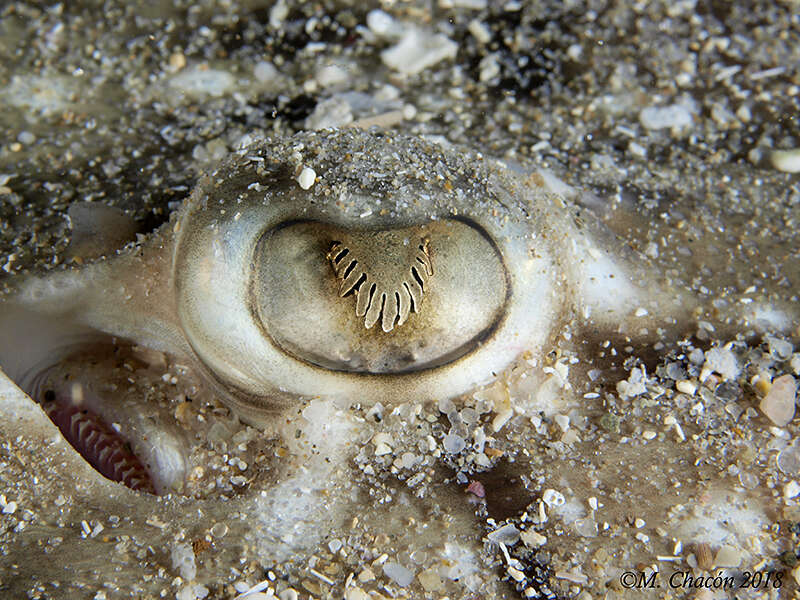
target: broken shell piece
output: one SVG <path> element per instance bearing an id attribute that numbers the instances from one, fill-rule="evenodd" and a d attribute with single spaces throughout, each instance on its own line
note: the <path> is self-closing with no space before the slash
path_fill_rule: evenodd
<path id="1" fill-rule="evenodd" d="M 697 565 L 699 569 L 707 571 L 714 567 L 714 560 L 712 551 L 710 545 L 704 542 L 696 543 L 694 547 L 694 553 L 697 561 Z"/>
<path id="2" fill-rule="evenodd" d="M 795 412 L 795 401 L 797 390 L 797 384 L 793 376 L 786 374 L 775 379 L 769 391 L 760 403 L 760 409 L 774 424 L 780 427 L 784 427 L 793 419 Z"/>
<path id="3" fill-rule="evenodd" d="M 303 190 L 307 190 L 311 188 L 315 181 L 316 177 L 316 173 L 312 168 L 308 167 L 304 167 L 298 176 L 297 181 L 299 185 Z"/>

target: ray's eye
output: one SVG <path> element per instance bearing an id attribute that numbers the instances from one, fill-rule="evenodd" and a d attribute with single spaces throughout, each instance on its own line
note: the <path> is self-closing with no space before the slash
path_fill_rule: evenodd
<path id="1" fill-rule="evenodd" d="M 477 347 L 501 319 L 509 290 L 501 256 L 476 224 L 450 219 L 424 225 L 381 230 L 349 230 L 317 222 L 298 222 L 282 225 L 264 234 L 255 248 L 254 269 L 250 299 L 264 333 L 282 350 L 301 361 L 326 369 L 356 373 L 397 374 L 430 369 L 456 360 Z"/>
<path id="2" fill-rule="evenodd" d="M 176 307 L 187 342 L 203 368 L 245 418 L 259 422 L 259 414 L 288 406 L 299 396 L 337 396 L 386 402 L 455 396 L 488 381 L 508 365 L 551 325 L 553 314 L 553 261 L 531 233 L 534 226 L 526 207 L 493 172 L 479 172 L 451 157 L 437 167 L 444 173 L 433 182 L 418 176 L 429 167 L 425 148 L 392 146 L 365 134 L 330 133 L 324 143 L 330 144 L 314 165 L 320 180 L 308 191 L 298 185 L 285 148 L 264 146 L 227 165 L 195 189 L 191 202 L 179 216 L 172 273 Z"/>
<path id="3" fill-rule="evenodd" d="M 389 332 L 406 321 L 410 312 L 417 312 L 422 303 L 426 283 L 433 274 L 428 237 L 420 238 L 418 232 L 412 232 L 406 237 L 402 232 L 386 231 L 345 234 L 340 236 L 344 241 L 333 241 L 327 256 L 339 281 L 339 295 L 343 297 L 353 293 L 357 299 L 356 306 L 356 316 L 365 317 L 364 325 L 369 329 L 379 320 L 384 331 Z"/>

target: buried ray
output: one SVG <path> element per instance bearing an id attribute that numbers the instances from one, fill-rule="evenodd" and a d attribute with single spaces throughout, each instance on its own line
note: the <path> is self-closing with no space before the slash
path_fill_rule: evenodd
<path id="1" fill-rule="evenodd" d="M 162 490 L 178 492 L 152 499 L 100 478 L 69 449 L 35 404 L 3 380 L 4 439 L 20 438 L 27 452 L 18 462 L 35 475 L 51 469 L 47 484 L 58 489 L 73 472 L 75 514 L 85 510 L 83 537 L 100 536 L 94 524 L 119 512 L 129 528 L 146 523 L 155 539 L 135 535 L 124 542 L 121 563 L 148 555 L 147 545 L 172 548 L 171 563 L 187 584 L 231 577 L 226 565 L 256 560 L 264 569 L 328 547 L 332 562 L 347 542 L 394 583 L 406 582 L 418 564 L 421 584 L 455 588 L 462 594 L 497 591 L 493 583 L 476 581 L 473 506 L 459 496 L 471 477 L 484 473 L 489 516 L 518 521 L 503 527 L 493 521 L 488 542 L 516 548 L 503 567 L 512 579 L 545 590 L 553 573 L 582 580 L 567 564 L 534 550 L 546 542 L 532 534 L 557 514 L 591 538 L 600 530 L 593 516 L 553 489 L 539 489 L 531 473 L 546 472 L 561 485 L 591 491 L 593 483 L 548 464 L 555 447 L 582 443 L 576 432 L 584 416 L 577 412 L 570 428 L 570 411 L 604 394 L 602 428 L 617 434 L 622 403 L 645 395 L 655 365 L 673 374 L 685 390 L 692 377 L 734 385 L 747 349 L 731 346 L 676 354 L 672 367 L 633 361 L 623 369 L 615 347 L 644 347 L 665 339 L 677 343 L 698 319 L 712 319 L 692 293 L 674 285 L 644 258 L 577 213 L 576 207 L 555 191 L 556 182 L 515 172 L 474 152 L 458 155 L 410 137 L 359 132 L 308 133 L 243 149 L 201 180 L 190 198 L 161 229 L 110 258 L 23 279 L 2 299 L 0 368 L 30 396 L 48 369 L 61 369 L 80 379 L 75 351 L 99 343 L 135 346 L 165 358 L 161 367 L 179 365 L 193 385 L 206 391 L 171 393 L 168 375 L 163 395 L 140 402 L 156 423 L 143 438 L 181 430 L 174 455 L 188 462 Z M 599 348 L 611 374 L 599 380 L 596 393 L 587 383 L 598 378 L 587 356 Z M 608 450 L 591 467 L 597 473 L 613 472 L 621 461 Z M 152 378 L 156 359 L 130 368 L 130 380 Z M 530 432 L 564 434 L 528 453 Z M 738 507 L 749 517 L 747 533 L 758 529 L 760 504 Z M 420 551 L 389 557 L 384 548 L 403 543 Z M 219 555 L 201 564 L 204 544 L 220 543 Z M 449 482 L 456 491 L 435 480 L 445 465 L 457 474 Z M 608 504 L 624 514 L 623 492 L 609 492 Z M 344 573 L 307 568 L 325 584 Z M 297 175 L 311 168 L 316 175 L 312 185 L 299 185 Z M 230 419 L 217 400 L 259 431 Z M 147 576 L 155 577 L 165 558 L 152 559 Z M 135 417 L 114 407 L 126 430 Z M 692 476 L 701 482 L 710 472 L 695 464 Z M 491 485 L 513 486 L 511 501 Z M 659 447 L 652 456 L 662 464 L 670 450 Z M 731 321 L 748 318 L 748 313 L 731 308 Z M 510 468 L 515 445 L 525 449 Z M 157 447 L 140 442 L 140 456 Z M 707 494 L 715 511 L 720 494 Z M 57 544 L 47 549 L 67 561 Z M 699 410 L 676 398 L 675 407 Z M 597 432 L 588 426 L 579 428 L 586 437 Z M 652 410 L 652 403 L 634 407 L 634 411 Z M 371 502 L 374 514 L 357 508 Z"/>
<path id="2" fill-rule="evenodd" d="M 38 278 L 25 278 L 5 301 L 7 316 L 5 328 L 29 317 L 38 323 L 39 338 L 31 343 L 39 355 L 62 345 L 70 335 L 116 336 L 185 359 L 201 370 L 240 416 L 262 426 L 299 396 L 353 397 L 359 395 L 380 398 L 391 395 L 396 402 L 458 396 L 488 382 L 526 353 L 538 357 L 565 324 L 579 319 L 592 329 L 617 329 L 635 306 L 646 310 L 638 325 L 671 329 L 695 307 L 690 295 L 672 288 L 639 257 L 604 243 L 603 232 L 575 218 L 569 205 L 535 178 L 525 181 L 482 156 L 459 157 L 413 139 L 362 133 L 305 134 L 280 143 L 271 142 L 248 148 L 203 179 L 175 217 L 147 241 L 108 260 Z M 7 347 L 0 349 L 0 364 L 13 379 L 36 363 Z M 307 191 L 298 185 L 294 174 L 311 164 L 318 181 Z M 356 289 L 355 308 L 338 297 Z M 58 324 L 53 341 L 41 323 Z"/>

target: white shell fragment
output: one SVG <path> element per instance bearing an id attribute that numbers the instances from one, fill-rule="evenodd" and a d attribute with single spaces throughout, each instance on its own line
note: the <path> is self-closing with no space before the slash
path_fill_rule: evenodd
<path id="1" fill-rule="evenodd" d="M 206 68 L 202 66 L 193 66 L 185 69 L 171 79 L 169 85 L 178 91 L 193 97 L 201 97 L 206 95 L 216 97 L 222 96 L 234 89 L 235 79 L 231 73 L 222 70 Z"/>
<path id="2" fill-rule="evenodd" d="M 766 396 L 761 400 L 760 407 L 761 411 L 776 425 L 780 427 L 786 426 L 793 419 L 795 412 L 795 398 L 797 390 L 797 383 L 792 375 L 787 374 L 779 377 L 775 380 Z"/>
<path id="3" fill-rule="evenodd" d="M 300 173 L 297 178 L 298 183 L 303 190 L 307 190 L 311 188 L 315 181 L 316 177 L 316 173 L 312 168 L 308 167 L 304 167 Z"/>
<path id="4" fill-rule="evenodd" d="M 773 167 L 780 171 L 788 173 L 800 173 L 800 148 L 797 148 L 789 150 L 781 150 L 772 152 L 771 156 L 771 160 Z"/>
<path id="5" fill-rule="evenodd" d="M 520 532 L 514 525 L 508 524 L 497 529 L 488 534 L 487 537 L 491 542 L 499 544 L 514 545 L 520 538 Z"/>
<path id="6" fill-rule="evenodd" d="M 391 579 L 401 587 L 406 587 L 414 580 L 414 573 L 405 567 L 394 561 L 388 561 L 383 566 L 383 571 L 385 575 Z"/>
<path id="7" fill-rule="evenodd" d="M 382 52 L 381 57 L 384 63 L 391 68 L 406 75 L 415 75 L 443 60 L 455 57 L 458 48 L 457 44 L 442 34 L 437 34 L 412 27 L 404 35 L 398 44 Z"/>
<path id="8" fill-rule="evenodd" d="M 736 547 L 729 545 L 722 545 L 718 551 L 714 560 L 715 567 L 720 568 L 733 568 L 738 567 L 741 563 L 742 558 L 741 551 Z"/>
<path id="9" fill-rule="evenodd" d="M 655 130 L 674 128 L 684 128 L 689 126 L 692 122 L 692 116 L 689 110 L 684 106 L 677 104 L 659 107 L 654 106 L 643 109 L 640 114 L 640 121 L 645 128 Z"/>

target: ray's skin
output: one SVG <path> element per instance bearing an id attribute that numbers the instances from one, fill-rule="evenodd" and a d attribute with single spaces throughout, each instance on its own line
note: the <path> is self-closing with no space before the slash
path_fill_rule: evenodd
<path id="1" fill-rule="evenodd" d="M 575 337 L 596 340 L 622 335 L 645 344 L 660 330 L 677 337 L 700 305 L 688 292 L 674 288 L 640 256 L 577 211 L 542 175 L 521 175 L 477 153 L 456 154 L 414 138 L 354 131 L 309 133 L 244 149 L 202 180 L 184 206 L 163 227 L 141 243 L 88 265 L 21 279 L 2 301 L 0 368 L 27 392 L 40 372 L 79 347 L 110 336 L 168 354 L 190 365 L 242 419 L 264 428 L 288 445 L 292 457 L 225 507 L 225 513 L 241 516 L 231 521 L 229 535 L 245 541 L 261 555 L 278 561 L 320 543 L 326 532 L 342 523 L 356 499 L 344 486 L 355 443 L 363 443 L 364 425 L 347 412 L 351 403 L 394 405 L 455 399 L 489 383 L 520 361 L 541 366 L 543 356 Z M 17 440 L 22 468 L 33 477 L 45 477 L 51 490 L 70 489 L 76 504 L 89 514 L 125 514 L 128 523 L 158 522 L 150 544 L 169 544 L 176 531 L 196 529 L 208 515 L 219 515 L 219 503 L 171 495 L 152 500 L 108 481 L 94 471 L 62 440 L 42 410 L 7 379 L 2 379 L 0 437 Z M 235 550 L 227 547 L 219 565 L 236 562 Z M 315 172 L 312 184 L 300 178 L 305 168 Z M 70 560 L 53 549 L 62 565 Z"/>
<path id="2" fill-rule="evenodd" d="M 30 356 L 6 346 L 0 349 L 0 365 L 15 381 L 72 337 L 115 336 L 194 362 L 243 418 L 262 425 L 300 396 L 392 398 L 398 402 L 456 396 L 491 380 L 525 351 L 535 356 L 548 351 L 552 338 L 566 323 L 579 321 L 587 331 L 622 331 L 636 308 L 650 316 L 636 320 L 637 328 L 668 327 L 687 316 L 695 306 L 689 295 L 669 288 L 647 264 L 598 227 L 575 218 L 569 205 L 536 175 L 523 180 L 477 153 L 459 157 L 413 139 L 388 135 L 336 132 L 301 135 L 281 143 L 271 141 L 246 149 L 204 179 L 181 210 L 146 242 L 90 265 L 23 281 L 6 300 L 2 328 L 34 327 Z M 362 273 L 365 285 L 351 296 L 342 293 L 345 268 L 338 274 L 327 253 L 348 236 L 374 239 L 383 232 L 395 237 L 381 246 L 366 248 L 360 260 L 381 272 L 375 284 Z M 399 257 L 407 244 L 426 246 L 430 263 Z M 392 271 L 408 272 L 406 281 L 381 296 L 382 279 L 392 281 Z M 301 188 L 295 176 L 304 168 L 313 168 L 317 181 L 307 191 Z M 367 309 L 366 292 L 377 288 L 374 307 Z M 361 284 L 353 275 L 346 292 Z M 366 365 L 367 355 L 383 359 Z"/>

